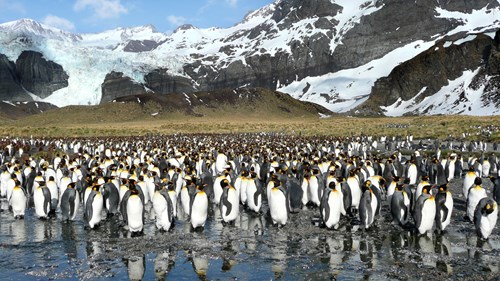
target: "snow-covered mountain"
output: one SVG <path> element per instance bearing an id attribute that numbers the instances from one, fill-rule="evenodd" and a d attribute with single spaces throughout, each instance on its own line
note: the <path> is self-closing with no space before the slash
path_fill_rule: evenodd
<path id="1" fill-rule="evenodd" d="M 232 27 L 200 29 L 190 25 L 181 26 L 171 34 L 158 33 L 153 26 L 114 29 L 95 34 L 72 34 L 26 19 L 0 24 L 0 100 L 28 100 L 45 101 L 61 106 L 76 104 L 96 104 L 124 96 L 145 93 L 167 94 L 173 92 L 191 92 L 244 87 L 262 87 L 287 93 L 300 100 L 317 103 L 335 112 L 382 114 L 387 115 L 457 113 L 481 115 L 500 114 L 500 104 L 494 103 L 500 78 L 499 68 L 486 65 L 498 63 L 492 54 L 498 51 L 500 23 L 500 0 L 459 1 L 425 0 L 277 0 L 269 5 L 249 14 L 239 23 Z M 460 63 L 430 85 L 427 81 L 432 80 L 433 71 L 413 72 L 412 66 L 439 71 L 442 65 L 455 65 L 453 57 L 442 54 L 458 49 L 470 55 L 472 63 Z M 438 65 L 418 63 L 421 56 L 437 60 L 450 59 Z M 401 77 L 416 79 L 410 87 L 395 87 L 406 83 Z M 473 53 L 466 47 L 477 42 L 477 36 L 483 39 Z M 476 57 L 476 53 L 487 50 L 492 58 Z"/>

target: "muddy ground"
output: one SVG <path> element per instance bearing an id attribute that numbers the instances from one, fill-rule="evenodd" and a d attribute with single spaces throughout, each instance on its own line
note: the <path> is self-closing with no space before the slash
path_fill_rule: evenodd
<path id="1" fill-rule="evenodd" d="M 234 226 L 223 226 L 218 210 L 212 210 L 204 231 L 192 231 L 189 224 L 182 218 L 178 220 L 173 230 L 167 233 L 156 230 L 153 221 L 148 217 L 143 235 L 132 237 L 122 228 L 118 217 L 111 218 L 95 230 L 85 229 L 81 214 L 75 222 L 63 223 L 59 216 L 46 221 L 41 221 L 35 217 L 33 209 L 29 210 L 24 220 L 14 220 L 3 200 L 0 216 L 0 280 L 28 280 L 65 279 L 74 280 L 145 279 L 192 280 L 198 278 L 204 280 L 268 280 L 272 279 L 295 280 L 443 280 L 447 279 L 476 280 L 500 279 L 500 238 L 498 225 L 487 242 L 477 239 L 473 224 L 463 219 L 465 212 L 465 203 L 461 194 L 462 179 L 455 179 L 449 184 L 455 200 L 452 222 L 444 235 L 420 236 L 415 234 L 412 229 L 405 229 L 391 224 L 390 215 L 385 204 L 374 228 L 367 231 L 360 230 L 356 220 L 344 220 L 340 230 L 327 230 L 318 226 L 319 214 L 317 209 L 309 209 L 293 215 L 285 227 L 279 228 L 272 226 L 267 215 L 256 216 L 244 211 Z M 493 184 L 486 178 L 483 184 L 490 192 Z"/>

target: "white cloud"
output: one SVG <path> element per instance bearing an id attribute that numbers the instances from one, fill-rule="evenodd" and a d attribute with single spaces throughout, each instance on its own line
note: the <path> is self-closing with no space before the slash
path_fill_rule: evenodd
<path id="1" fill-rule="evenodd" d="M 0 10 L 4 10 L 21 13 L 21 14 L 25 14 L 26 12 L 26 10 L 24 6 L 21 2 L 17 1 L 12 1 L 0 0 Z"/>
<path id="2" fill-rule="evenodd" d="M 128 10 L 120 3 L 120 0 L 77 0 L 73 7 L 75 11 L 81 11 L 89 8 L 93 10 L 96 17 L 102 19 L 114 18 L 118 18 L 122 14 L 127 14 Z"/>
<path id="3" fill-rule="evenodd" d="M 49 26 L 58 28 L 63 30 L 70 31 L 74 30 L 75 26 L 72 22 L 66 19 L 53 15 L 49 14 L 43 18 L 42 23 L 43 23 Z"/>
<path id="4" fill-rule="evenodd" d="M 227 2 L 230 6 L 235 7 L 237 5 L 238 1 L 239 0 L 226 0 L 226 4 Z"/>
<path id="5" fill-rule="evenodd" d="M 186 19 L 185 18 L 181 16 L 169 15 L 167 18 L 168 22 L 173 26 L 179 26 L 185 23 Z"/>

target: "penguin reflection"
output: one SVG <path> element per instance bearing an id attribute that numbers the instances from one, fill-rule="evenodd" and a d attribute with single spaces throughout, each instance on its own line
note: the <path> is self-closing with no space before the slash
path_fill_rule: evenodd
<path id="1" fill-rule="evenodd" d="M 193 268 L 195 272 L 198 276 L 200 280 L 207 280 L 206 276 L 208 271 L 209 265 L 209 259 L 200 255 L 195 254 L 194 252 L 192 256 L 190 259 L 192 263 Z"/>
<path id="2" fill-rule="evenodd" d="M 127 267 L 127 271 L 129 279 L 130 280 L 142 280 L 144 276 L 145 270 L 145 259 L 144 255 L 140 256 L 134 256 L 127 258 L 123 259 Z"/>
<path id="3" fill-rule="evenodd" d="M 224 241 L 222 242 L 223 260 L 222 268 L 221 269 L 223 272 L 230 271 L 236 262 L 234 258 L 239 252 L 239 242 L 233 238 L 235 234 L 231 228 L 224 228 L 221 234 Z"/>
<path id="4" fill-rule="evenodd" d="M 483 264 L 483 270 L 487 269 L 488 271 L 495 272 L 499 271 L 500 262 L 495 258 L 493 254 L 488 256 L 488 253 L 493 251 L 493 248 L 489 240 L 484 240 L 479 238 L 475 235 L 470 235 L 466 237 L 467 241 L 467 244 L 469 247 L 468 253 L 469 259 L 473 259 L 475 262 L 475 264 Z"/>
<path id="5" fill-rule="evenodd" d="M 157 280 L 165 279 L 168 275 L 175 265 L 176 253 L 170 249 L 166 251 L 157 255 L 154 262 L 154 269 Z"/>
<path id="6" fill-rule="evenodd" d="M 436 237 L 435 246 L 436 253 L 440 256 L 451 257 L 452 255 L 452 250 L 451 243 L 444 235 L 440 235 Z M 442 271 L 447 273 L 450 277 L 452 273 L 453 275 L 453 268 L 451 264 L 447 263 L 447 259 L 441 259 L 443 260 L 438 260 L 436 263 L 436 267 Z"/>
<path id="7" fill-rule="evenodd" d="M 281 279 L 287 267 L 287 246 L 288 238 L 284 235 L 278 231 L 271 234 L 272 245 L 271 248 L 272 254 L 271 252 L 272 260 L 272 270 L 274 273 L 276 279 Z"/>

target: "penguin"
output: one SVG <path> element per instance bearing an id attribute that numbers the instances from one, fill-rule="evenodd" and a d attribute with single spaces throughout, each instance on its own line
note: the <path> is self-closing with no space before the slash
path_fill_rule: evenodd
<path id="1" fill-rule="evenodd" d="M 92 190 L 89 194 L 85 206 L 84 204 L 85 210 L 84 217 L 86 221 L 88 226 L 92 229 L 99 225 L 102 219 L 103 200 L 102 194 L 99 190 L 101 186 L 95 185 Z"/>
<path id="2" fill-rule="evenodd" d="M 143 232 L 144 220 L 144 195 L 140 191 L 135 185 L 131 185 L 129 190 L 124 196 L 120 208 L 124 223 L 125 223 L 131 233 Z"/>
<path id="3" fill-rule="evenodd" d="M 170 197 L 166 191 L 167 190 L 163 190 L 159 192 L 165 201 L 165 205 L 166 205 L 161 212 L 156 217 L 156 227 L 161 230 L 168 231 L 171 229 L 174 224 L 175 220 L 174 215 L 174 209 L 171 198 Z"/>
<path id="4" fill-rule="evenodd" d="M 410 179 L 409 180 L 409 184 L 413 185 L 417 183 L 418 173 L 417 164 L 416 166 L 415 160 L 411 160 L 406 170 L 406 178 Z"/>
<path id="5" fill-rule="evenodd" d="M 189 214 L 190 203 L 190 199 L 191 195 L 190 189 L 194 188 L 195 187 L 190 187 L 192 183 L 190 175 L 185 177 L 185 182 L 182 187 L 180 193 L 180 201 L 184 214 Z"/>
<path id="6" fill-rule="evenodd" d="M 485 189 L 481 186 L 483 180 L 479 177 L 475 177 L 477 178 L 474 180 L 474 184 L 473 186 L 469 188 L 469 190 L 467 198 L 467 216 L 472 223 L 474 220 L 474 213 L 477 205 L 481 199 L 487 197 L 487 194 Z"/>
<path id="7" fill-rule="evenodd" d="M 233 223 L 239 215 L 239 199 L 240 199 L 236 190 L 233 186 L 230 185 L 229 181 L 226 179 L 221 182 L 221 187 L 223 188 L 223 192 L 221 196 L 220 207 L 221 216 L 224 223 Z"/>
<path id="8" fill-rule="evenodd" d="M 255 172 L 251 172 L 250 175 L 250 179 L 245 179 L 246 185 L 246 204 L 248 208 L 252 211 L 256 213 L 260 213 L 260 211 L 262 204 L 262 187 L 260 182 L 257 178 L 257 174 Z"/>
<path id="9" fill-rule="evenodd" d="M 319 207 L 322 194 L 324 188 L 323 185 L 324 184 L 321 178 L 318 174 L 319 170 L 316 168 L 313 169 L 313 174 L 310 176 L 309 181 L 308 196 L 310 201 L 314 207 Z"/>
<path id="10" fill-rule="evenodd" d="M 479 202 L 474 212 L 474 222 L 476 230 L 477 235 L 482 239 L 488 239 L 494 228 L 495 227 L 498 215 L 498 206 L 496 202 L 490 198 L 482 198 Z"/>
<path id="11" fill-rule="evenodd" d="M 424 186 L 430 185 L 429 181 L 429 177 L 427 176 L 422 176 L 420 181 L 417 185 L 415 192 L 415 199 L 419 200 L 418 199 L 422 193 L 422 190 Z"/>
<path id="12" fill-rule="evenodd" d="M 208 215 L 208 196 L 204 191 L 205 185 L 198 185 L 196 193 L 195 192 L 191 201 L 191 205 L 189 215 L 190 220 L 192 228 L 195 229 L 204 228 Z"/>
<path id="13" fill-rule="evenodd" d="M 398 223 L 399 225 L 404 226 L 408 223 L 410 214 L 411 213 L 410 208 L 410 199 L 407 193 L 404 189 L 402 185 L 398 185 L 395 190 L 391 198 L 390 207 L 392 218 L 394 223 Z"/>
<path id="14" fill-rule="evenodd" d="M 47 188 L 49 188 L 51 195 L 51 212 L 50 210 L 51 215 L 55 215 L 56 209 L 59 203 L 59 196 L 58 191 L 59 193 L 58 187 L 53 176 L 50 176 L 48 181 L 46 184 Z"/>
<path id="15" fill-rule="evenodd" d="M 222 173 L 224 174 L 219 175 L 214 181 L 213 189 L 214 193 L 214 203 L 217 205 L 221 204 L 220 203 L 220 199 L 223 192 L 223 190 L 221 186 L 221 182 L 226 179 L 227 179 L 226 174 Z"/>
<path id="16" fill-rule="evenodd" d="M 347 183 L 349 187 L 349 189 L 351 193 L 351 207 L 354 209 L 359 209 L 360 202 L 361 200 L 362 192 L 359 181 L 358 177 L 356 175 L 354 170 L 352 171 L 351 171 L 349 176 L 347 179 Z"/>
<path id="17" fill-rule="evenodd" d="M 120 197 L 118 188 L 116 187 L 111 178 L 105 178 L 105 183 L 102 188 L 102 192 L 104 203 L 104 207 L 107 212 L 108 217 L 109 216 L 113 216 L 118 212 L 120 201 Z"/>
<path id="18" fill-rule="evenodd" d="M 167 193 L 172 202 L 173 210 L 173 215 L 175 219 L 177 216 L 177 194 L 175 190 L 175 185 L 174 183 L 169 181 L 168 183 L 167 181 Z M 189 201 L 192 203 L 192 200 Z"/>
<path id="19" fill-rule="evenodd" d="M 429 185 L 424 187 L 421 195 L 418 199 L 415 207 L 414 214 L 415 226 L 420 235 L 427 233 L 425 232 L 431 231 L 434 224 L 436 213 L 436 205 L 434 196 L 430 194 L 431 186 Z"/>
<path id="20" fill-rule="evenodd" d="M 323 194 L 320 206 L 320 212 L 323 223 L 328 229 L 338 229 L 341 215 L 341 212 L 343 208 L 343 198 L 342 191 L 337 188 L 341 185 L 337 185 L 335 181 L 331 181 L 328 186 L 325 190 Z"/>
<path id="21" fill-rule="evenodd" d="M 273 186 L 270 193 L 269 198 L 269 206 L 271 218 L 274 225 L 282 226 L 286 225 L 288 218 L 289 209 L 286 199 L 287 197 L 285 189 L 281 185 L 279 180 L 275 179 L 273 182 Z"/>
<path id="22" fill-rule="evenodd" d="M 435 197 L 436 205 L 436 226 L 437 230 L 443 232 L 450 223 L 453 209 L 453 199 L 452 195 L 450 191 L 448 191 L 448 187 L 446 184 L 439 187 L 439 191 Z"/>
<path id="23" fill-rule="evenodd" d="M 72 220 L 71 221 L 75 220 L 78 210 L 80 202 L 80 198 L 79 193 L 75 188 L 75 183 L 70 183 L 65 190 L 61 197 L 61 201 L 60 205 L 61 209 L 62 219 L 64 221 Z"/>
<path id="24" fill-rule="evenodd" d="M 490 178 L 493 183 L 493 199 L 498 203 L 496 204 L 500 204 L 500 176 L 497 175 L 496 177 L 490 176 Z"/>
<path id="25" fill-rule="evenodd" d="M 377 198 L 373 192 L 371 188 L 372 185 L 370 181 L 365 181 L 362 186 L 362 193 L 359 205 L 359 216 L 361 224 L 364 229 L 369 229 L 375 220 L 377 208 L 379 203 Z"/>
<path id="26" fill-rule="evenodd" d="M 387 188 L 387 200 L 389 204 L 389 208 L 390 207 L 391 201 L 391 199 L 399 182 L 400 184 L 401 179 L 400 177 L 395 176 L 391 178 L 393 179 L 392 180 Z"/>
<path id="27" fill-rule="evenodd" d="M 241 173 L 241 174 L 235 181 L 234 187 L 236 189 L 240 196 L 240 201 L 243 205 L 247 205 L 247 187 L 249 180 L 248 178 L 247 180 L 248 174 L 249 173 L 245 170 L 244 169 Z"/>
<path id="28" fill-rule="evenodd" d="M 345 178 L 341 178 L 339 177 L 337 181 L 337 185 L 340 185 L 340 189 L 338 189 L 342 192 L 343 198 L 343 208 L 341 211 L 343 215 L 348 215 L 352 217 L 353 216 L 352 211 L 352 200 L 351 193 L 349 187 L 349 186 L 345 180 Z"/>
<path id="29" fill-rule="evenodd" d="M 292 173 L 289 173 L 285 185 L 288 192 L 288 197 L 289 208 L 291 213 L 297 213 L 301 210 L 303 206 L 302 201 L 303 191 L 300 185 L 299 181 L 295 176 L 297 172 L 296 166 L 292 168 Z"/>
<path id="30" fill-rule="evenodd" d="M 24 218 L 27 202 L 27 196 L 25 190 L 20 186 L 20 182 L 17 182 L 17 183 L 13 190 L 11 195 L 9 204 L 12 208 L 13 214 L 15 219 L 22 219 Z"/>
<path id="31" fill-rule="evenodd" d="M 48 217 L 50 210 L 51 197 L 50 190 L 45 186 L 45 182 L 40 180 L 39 185 L 36 189 L 35 189 L 33 197 L 35 209 L 35 212 L 38 218 L 42 219 L 46 219 Z"/>
<path id="32" fill-rule="evenodd" d="M 469 171 L 466 173 L 463 182 L 463 195 L 465 199 L 467 201 L 469 190 L 472 187 L 477 176 L 475 172 L 473 167 L 470 167 Z"/>

